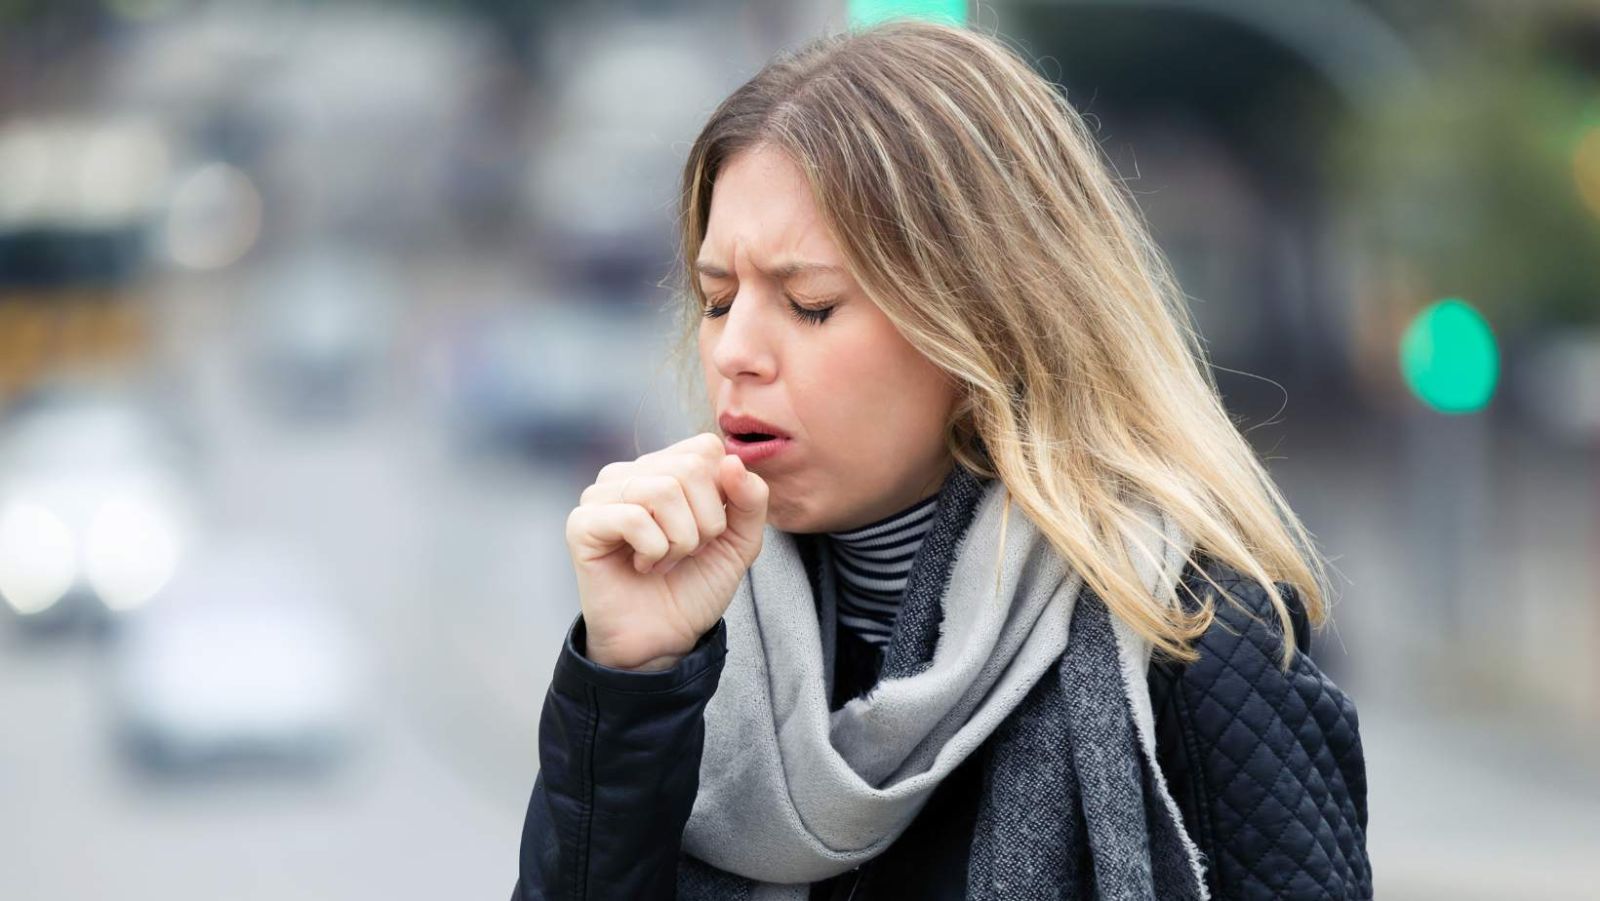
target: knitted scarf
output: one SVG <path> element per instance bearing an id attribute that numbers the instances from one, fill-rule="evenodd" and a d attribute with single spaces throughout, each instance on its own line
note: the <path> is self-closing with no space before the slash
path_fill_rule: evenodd
<path id="1" fill-rule="evenodd" d="M 1146 678 L 1151 646 L 1116 618 L 1013 503 L 1001 480 L 981 480 L 957 464 L 942 487 L 934 524 L 917 555 L 877 683 L 867 694 L 829 711 L 838 589 L 825 541 L 816 597 L 795 536 L 768 527 L 762 549 L 725 614 L 729 648 L 718 688 L 707 706 L 699 791 L 683 837 L 677 896 L 685 901 L 806 901 L 811 883 L 851 869 L 885 851 L 902 834 L 942 779 L 987 741 L 982 798 L 973 832 L 966 897 L 996 901 L 1074 898 L 1135 899 L 1207 899 L 1201 855 L 1187 834 L 1155 758 L 1154 724 Z M 1172 598 L 1190 545 L 1171 517 L 1150 505 L 1136 505 L 1139 520 L 1120 527 L 1128 552 L 1152 598 Z"/>

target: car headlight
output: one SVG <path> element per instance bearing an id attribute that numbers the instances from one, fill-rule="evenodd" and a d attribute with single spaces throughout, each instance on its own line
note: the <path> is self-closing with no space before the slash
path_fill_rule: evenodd
<path id="1" fill-rule="evenodd" d="M 126 611 L 144 604 L 166 585 L 176 569 L 181 551 L 179 528 L 174 519 L 154 498 L 127 495 L 104 502 L 95 512 L 85 536 L 85 567 L 89 583 L 105 605 L 112 611 Z"/>
<path id="2" fill-rule="evenodd" d="M 0 514 L 0 593 L 17 613 L 24 615 L 39 614 L 52 606 L 71 588 L 76 576 L 76 550 L 72 531 L 62 518 L 47 508 L 33 503 L 19 501 L 8 504 Z"/>

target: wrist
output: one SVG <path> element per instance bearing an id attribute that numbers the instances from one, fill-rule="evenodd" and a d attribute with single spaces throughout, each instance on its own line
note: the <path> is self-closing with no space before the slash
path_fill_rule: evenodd
<path id="1" fill-rule="evenodd" d="M 657 672 L 671 669 L 682 659 L 682 655 L 662 655 L 638 665 L 628 668 L 633 671 L 640 672 Z"/>
<path id="2" fill-rule="evenodd" d="M 634 672 L 657 672 L 670 669 L 692 650 L 693 644 L 681 651 L 668 647 L 645 648 L 636 640 L 609 641 L 604 634 L 598 637 L 585 627 L 579 637 L 580 642 L 577 649 L 585 658 L 596 664 L 612 669 Z"/>
<path id="3" fill-rule="evenodd" d="M 678 654 L 679 648 L 671 646 L 647 648 L 634 647 L 631 660 L 624 652 L 629 649 L 627 645 L 612 645 L 609 649 L 602 643 L 596 646 L 599 658 L 590 654 L 584 619 L 580 613 L 569 628 L 563 652 L 559 656 L 553 683 L 569 693 L 587 690 L 584 686 L 610 691 L 640 692 L 649 693 L 678 690 L 706 674 L 708 670 L 720 671 L 727 649 L 726 626 L 720 621 L 691 647 Z M 654 671 L 620 668 L 614 663 L 635 667 L 652 662 L 667 668 Z"/>
<path id="4" fill-rule="evenodd" d="M 625 658 L 612 658 L 602 652 L 590 652 L 585 655 L 594 663 L 614 669 L 636 672 L 657 672 L 670 669 L 680 661 L 683 655 L 672 654 L 662 655 L 640 662 Z"/>

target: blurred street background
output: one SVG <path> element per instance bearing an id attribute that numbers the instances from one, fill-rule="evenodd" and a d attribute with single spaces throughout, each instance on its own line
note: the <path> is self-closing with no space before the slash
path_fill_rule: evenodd
<path id="1" fill-rule="evenodd" d="M 888 2 L 243 2 L 191 0 L 0 0 L 0 899 L 501 899 L 511 893 L 542 695 L 577 597 L 562 537 L 566 514 L 600 466 L 688 437 L 667 357 L 675 188 L 688 143 L 716 103 L 783 47 L 893 10 Z M 1089 118 L 1187 289 L 1229 406 L 1336 567 L 1334 615 L 1312 655 L 1358 703 L 1370 777 L 1370 847 L 1379 899 L 1600 899 L 1600 0 L 997 0 L 915 5 L 999 34 L 1025 53 Z"/>

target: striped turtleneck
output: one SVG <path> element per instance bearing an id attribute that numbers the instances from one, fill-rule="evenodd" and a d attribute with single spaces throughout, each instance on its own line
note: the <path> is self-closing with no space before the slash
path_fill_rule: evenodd
<path id="1" fill-rule="evenodd" d="M 828 533 L 838 580 L 838 624 L 880 649 L 887 646 L 916 553 L 933 522 L 938 498 L 935 494 L 891 516 L 851 530 Z"/>

